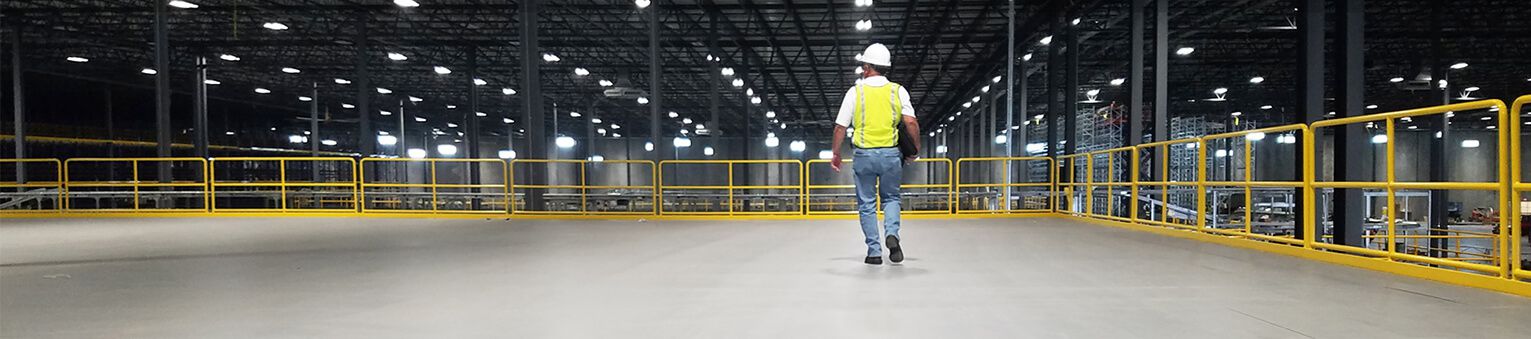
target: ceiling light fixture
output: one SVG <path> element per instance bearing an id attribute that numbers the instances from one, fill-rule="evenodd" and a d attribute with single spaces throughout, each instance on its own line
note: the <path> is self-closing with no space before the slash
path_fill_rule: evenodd
<path id="1" fill-rule="evenodd" d="M 1460 62 L 1450 66 L 1451 69 L 1463 69 L 1469 67 L 1469 64 L 1464 62 Z"/>
<path id="2" fill-rule="evenodd" d="M 199 6 L 193 3 L 181 0 L 173 0 L 168 2 L 169 6 L 178 8 L 183 9 L 195 9 L 199 7 Z"/>
<path id="3" fill-rule="evenodd" d="M 1256 76 L 1251 78 L 1249 81 L 1252 84 L 1259 84 L 1264 82 L 1265 80 L 1266 79 L 1260 76 Z"/>
<path id="4" fill-rule="evenodd" d="M 262 94 L 268 94 L 272 92 L 268 89 L 262 88 L 255 88 L 254 91 L 255 93 Z"/>
<path id="5" fill-rule="evenodd" d="M 234 55 L 228 54 L 220 54 L 219 59 L 232 62 L 238 61 L 242 60 L 240 58 Z"/>
<path id="6" fill-rule="evenodd" d="M 1117 78 L 1110 81 L 1109 84 L 1113 86 L 1120 86 L 1124 84 L 1126 80 L 1125 78 Z"/>
<path id="7" fill-rule="evenodd" d="M 209 79 L 205 80 L 204 79 L 204 84 L 211 85 L 221 85 L 221 82 L 217 80 Z"/>
<path id="8" fill-rule="evenodd" d="M 408 59 L 407 56 L 404 55 L 400 53 L 393 52 L 389 52 L 388 54 L 387 52 L 387 58 L 394 61 L 404 61 Z"/>
<path id="9" fill-rule="evenodd" d="M 1175 54 L 1181 56 L 1187 56 L 1192 54 L 1195 52 L 1195 48 L 1191 47 L 1181 47 L 1175 51 Z"/>
<path id="10" fill-rule="evenodd" d="M 1393 77 L 1395 78 L 1391 78 L 1389 81 L 1393 83 L 1400 83 L 1404 81 L 1405 79 L 1402 77 Z"/>
<path id="11" fill-rule="evenodd" d="M 441 66 L 434 66 L 434 69 L 433 67 L 435 73 L 441 75 L 446 75 L 452 73 L 452 72 L 449 68 Z"/>
<path id="12" fill-rule="evenodd" d="M 614 84 L 610 81 L 605 79 L 602 79 L 598 81 L 599 85 L 603 87 L 609 87 L 613 85 Z"/>
<path id="13" fill-rule="evenodd" d="M 277 22 L 266 22 L 261 26 L 270 30 L 286 30 L 290 28 L 287 25 Z"/>
<path id="14" fill-rule="evenodd" d="M 390 90 L 385 88 L 379 87 L 377 88 L 376 89 L 377 93 L 382 94 L 389 94 L 394 93 Z"/>
<path id="15" fill-rule="evenodd" d="M 591 73 L 586 69 L 581 67 L 580 68 L 576 68 L 574 69 L 574 73 L 579 76 L 587 76 Z"/>
<path id="16" fill-rule="evenodd" d="M 410 8 L 418 7 L 421 5 L 414 0 L 394 0 L 393 3 L 399 7 Z"/>
<path id="17" fill-rule="evenodd" d="M 512 88 L 502 88 L 502 90 L 501 91 L 503 95 L 514 95 L 518 92 Z"/>
<path id="18" fill-rule="evenodd" d="M 157 74 L 157 70 L 150 68 L 143 68 L 140 72 L 143 74 L 149 75 L 153 75 Z"/>
<path id="19" fill-rule="evenodd" d="M 334 81 L 336 84 L 345 85 L 352 83 L 348 80 L 340 78 L 335 78 Z"/>
<path id="20" fill-rule="evenodd" d="M 1053 36 L 1049 35 L 1044 37 L 1039 40 L 1040 45 L 1050 45 L 1053 39 Z"/>
<path id="21" fill-rule="evenodd" d="M 488 85 L 487 81 L 486 81 L 482 79 L 475 78 L 473 81 L 474 85 L 481 86 Z"/>
<path id="22" fill-rule="evenodd" d="M 289 67 L 285 67 L 280 70 L 284 73 L 291 74 L 297 74 L 301 73 L 301 70 L 294 68 Z"/>
<path id="23" fill-rule="evenodd" d="M 78 63 L 84 63 L 89 61 L 89 59 L 82 57 L 75 56 L 71 56 L 66 58 L 67 61 Z"/>

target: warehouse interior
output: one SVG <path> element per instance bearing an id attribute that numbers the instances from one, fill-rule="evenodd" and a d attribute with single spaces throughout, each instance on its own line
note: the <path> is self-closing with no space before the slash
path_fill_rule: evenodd
<path id="1" fill-rule="evenodd" d="M 1378 337 L 1521 337 L 1531 330 L 1531 149 L 1531 57 L 1517 48 L 1531 44 L 1531 2 L 1415 0 L 848 0 L 11 0 L 0 6 L 0 187 L 0 337 L 721 337 Z M 908 89 L 919 127 L 920 158 L 904 163 L 901 190 L 909 262 L 874 266 L 861 263 L 854 171 L 831 169 L 833 128 L 847 89 L 862 81 L 862 50 L 876 42 L 892 49 L 888 78 Z"/>

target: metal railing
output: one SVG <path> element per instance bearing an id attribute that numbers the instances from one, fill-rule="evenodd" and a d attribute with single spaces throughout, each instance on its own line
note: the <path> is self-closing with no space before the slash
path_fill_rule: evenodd
<path id="1" fill-rule="evenodd" d="M 957 214 L 1000 214 L 1023 213 L 1048 213 L 1056 208 L 1057 191 L 1053 181 L 1056 176 L 1056 168 L 1054 159 L 1043 157 L 983 157 L 981 158 L 963 158 L 956 161 L 957 170 L 955 176 L 955 200 Z M 1026 180 L 1030 177 L 1028 162 L 1043 162 L 1046 181 Z M 963 173 L 971 172 L 983 173 L 975 182 L 970 174 L 965 179 Z M 990 169 L 991 171 L 969 171 L 967 166 L 983 166 L 976 169 Z M 997 163 L 999 171 L 992 171 Z"/>
<path id="2" fill-rule="evenodd" d="M 359 212 L 468 214 L 510 213 L 509 172 L 505 161 L 494 159 L 402 159 L 364 158 L 358 165 L 361 175 L 357 182 L 359 189 Z M 500 183 L 484 183 L 485 179 L 498 178 Z M 456 175 L 443 177 L 443 171 L 449 171 Z"/>
<path id="3" fill-rule="evenodd" d="M 63 166 L 61 161 L 54 159 L 0 159 L 0 211 L 11 213 L 57 213 L 62 211 L 65 198 Z"/>
<path id="4" fill-rule="evenodd" d="M 209 167 L 211 204 L 210 211 L 217 212 L 326 212 L 356 210 L 358 201 L 356 160 L 352 158 L 332 157 L 292 157 L 272 158 L 250 157 L 234 157 L 230 158 L 212 158 Z"/>
<path id="5" fill-rule="evenodd" d="M 1223 177 L 1218 180 L 1205 180 L 1210 171 L 1202 171 L 1198 192 L 1204 195 L 1216 188 L 1232 188 L 1241 190 L 1242 215 L 1237 224 L 1222 224 L 1206 225 L 1202 227 L 1208 232 L 1299 245 L 1304 242 L 1295 237 L 1300 220 L 1293 213 L 1296 204 L 1289 200 L 1283 203 L 1280 199 L 1274 199 L 1261 206 L 1255 198 L 1257 192 L 1289 197 L 1301 196 L 1305 199 L 1312 196 L 1305 193 L 1307 178 L 1292 178 L 1296 180 L 1256 180 L 1255 166 L 1256 141 L 1264 140 L 1273 134 L 1277 139 L 1287 136 L 1306 140 L 1311 132 L 1306 125 L 1296 124 L 1210 135 L 1198 138 L 1198 149 L 1202 150 L 1201 161 L 1206 161 L 1205 150 L 1214 148 L 1208 143 L 1223 141 L 1241 148 L 1242 169 L 1236 177 Z M 1290 217 L 1290 221 L 1279 221 L 1283 215 Z M 1227 158 L 1232 158 L 1233 150 L 1227 150 Z M 1198 200 L 1205 204 L 1208 200 L 1204 197 Z M 1276 142 L 1267 144 L 1280 145 L 1284 143 Z M 1234 210 L 1229 213 L 1239 212 Z"/>
<path id="6" fill-rule="evenodd" d="M 64 206 L 67 211 L 111 212 L 116 211 L 135 212 L 181 212 L 206 211 L 211 202 L 208 187 L 208 160 L 201 158 L 75 158 L 64 160 Z M 151 173 L 152 179 L 144 179 L 145 172 Z"/>
<path id="7" fill-rule="evenodd" d="M 803 215 L 806 210 L 805 167 L 803 162 L 796 160 L 666 160 L 660 162 L 658 172 L 659 194 L 657 215 Z M 665 175 L 667 166 L 672 166 L 670 173 L 680 173 L 680 167 L 711 167 L 715 169 L 719 165 L 725 166 L 726 173 L 723 184 L 714 183 L 703 185 L 669 185 Z M 764 170 L 769 173 L 771 166 L 778 166 L 777 173 L 785 175 L 763 176 L 768 180 L 772 178 L 795 178 L 796 182 L 789 184 L 778 184 L 752 185 L 750 178 L 744 178 L 745 184 L 739 186 L 736 172 L 743 170 Z M 783 171 L 781 167 L 790 167 L 791 171 Z M 720 205 L 718 198 L 725 198 Z"/>
<path id="8" fill-rule="evenodd" d="M 901 214 L 950 214 L 957 192 L 952 189 L 953 162 L 949 159 L 941 158 L 919 158 L 911 164 L 906 164 L 906 170 L 900 185 L 902 195 Z M 854 180 L 854 161 L 850 159 L 844 160 L 842 169 L 837 173 L 831 171 L 829 160 L 813 159 L 805 163 L 804 185 L 806 202 L 806 215 L 853 215 L 858 214 Z M 882 204 L 880 195 L 876 204 L 876 210 L 881 214 Z M 910 172 L 924 173 L 926 177 L 911 176 Z M 820 180 L 833 182 L 829 184 L 814 184 Z"/>
<path id="9" fill-rule="evenodd" d="M 556 215 L 565 214 L 612 215 L 652 215 L 658 199 L 658 192 L 653 184 L 655 177 L 655 162 L 644 160 L 607 160 L 603 161 L 567 160 L 518 159 L 510 162 L 511 178 L 510 190 L 513 198 L 512 214 L 539 214 Z M 621 167 L 625 172 L 622 177 L 632 180 L 632 167 L 641 167 L 638 177 L 649 184 L 625 184 L 591 185 L 591 176 L 602 177 L 608 167 Z M 570 183 L 558 183 L 554 173 L 578 172 L 577 180 Z M 559 165 L 578 167 L 560 170 Z"/>
<path id="10" fill-rule="evenodd" d="M 1530 261 L 1523 249 L 1531 241 L 1526 238 L 1531 235 L 1531 226 L 1524 221 L 1531 212 L 1524 209 L 1526 203 L 1526 194 L 1531 191 L 1531 183 L 1523 172 L 1526 171 L 1523 145 L 1526 138 L 1524 124 L 1531 121 L 1522 119 L 1531 101 L 1531 95 L 1525 95 L 1514 100 L 1509 111 L 1505 113 L 1510 119 L 1501 119 L 1501 130 L 1508 131 L 1501 140 L 1501 145 L 1509 144 L 1510 160 L 1502 170 L 1507 171 L 1510 177 L 1508 190 L 1509 198 L 1505 199 L 1509 206 L 1502 215 L 1501 220 L 1508 220 L 1509 227 L 1500 234 L 1508 234 L 1506 246 L 1509 250 L 1510 275 L 1517 278 L 1531 280 L 1531 267 L 1526 267 L 1525 262 Z"/>
<path id="11" fill-rule="evenodd" d="M 1205 227 L 1205 196 L 1201 184 L 1205 159 L 1205 148 L 1201 147 L 1201 139 L 1192 138 L 1141 144 L 1135 147 L 1135 158 L 1154 165 L 1148 173 L 1149 180 L 1142 180 L 1143 167 L 1139 164 L 1133 173 L 1139 177 L 1134 179 L 1134 201 L 1143 201 L 1148 203 L 1135 202 L 1137 206 L 1133 207 L 1132 222 L 1153 225 L 1195 230 Z M 1174 168 L 1170 160 L 1175 152 L 1182 156 L 1186 156 L 1185 152 L 1191 152 L 1199 164 L 1189 169 L 1196 179 L 1187 181 L 1170 179 L 1170 173 L 1187 169 Z M 1191 203 L 1176 205 L 1175 201 L 1187 201 Z M 1143 212 L 1149 212 L 1146 217 Z"/>
<path id="12" fill-rule="evenodd" d="M 1378 245 L 1383 249 L 1351 246 L 1308 240 L 1305 245 L 1315 248 L 1385 258 L 1396 261 L 1415 262 L 1503 276 L 1507 276 L 1509 271 L 1507 260 L 1502 256 L 1504 243 L 1500 241 L 1491 242 L 1495 255 L 1486 263 L 1471 262 L 1411 253 L 1399 249 L 1397 206 L 1397 194 L 1399 190 L 1467 190 L 1494 191 L 1500 199 L 1500 211 L 1509 211 L 1508 168 L 1503 165 L 1496 166 L 1496 180 L 1489 182 L 1437 182 L 1427 181 L 1407 182 L 1396 180 L 1396 148 L 1399 138 L 1395 127 L 1398 119 L 1434 115 L 1442 115 L 1457 111 L 1498 109 L 1500 124 L 1510 121 L 1509 113 L 1503 102 L 1498 100 L 1479 101 L 1432 107 L 1319 121 L 1311 124 L 1310 131 L 1305 137 L 1304 159 L 1313 161 L 1317 142 L 1315 137 L 1323 128 L 1343 128 L 1347 125 L 1383 122 L 1384 139 L 1377 139 L 1385 142 L 1384 159 L 1385 178 L 1381 181 L 1348 181 L 1343 178 L 1324 180 L 1315 176 L 1309 186 L 1315 191 L 1322 189 L 1361 189 L 1386 190 L 1386 205 L 1381 227 L 1374 231 L 1384 234 L 1386 242 Z M 1498 147 L 1498 159 L 1509 159 L 1509 147 Z M 1495 129 L 1499 141 L 1505 140 L 1504 129 Z M 1305 234 L 1320 234 L 1315 231 Z M 1315 164 L 1306 160 L 1304 164 Z"/>

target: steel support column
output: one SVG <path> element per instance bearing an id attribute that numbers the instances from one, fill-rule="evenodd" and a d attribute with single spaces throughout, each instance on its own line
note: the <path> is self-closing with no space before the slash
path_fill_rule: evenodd
<path id="1" fill-rule="evenodd" d="M 1169 133 L 1169 125 L 1170 121 L 1169 114 L 1168 68 L 1169 48 L 1169 0 L 1156 0 L 1155 5 L 1154 49 L 1155 53 L 1154 76 L 1154 95 L 1153 140 L 1158 141 L 1167 141 L 1173 138 Z"/>
<path id="2" fill-rule="evenodd" d="M 12 35 L 11 59 L 12 63 L 12 83 L 14 150 L 14 156 L 18 159 L 27 158 L 25 145 L 26 135 L 26 118 L 25 93 L 23 70 L 22 36 L 19 25 Z M 15 171 L 18 182 L 26 182 L 25 167 L 18 164 Z"/>
<path id="3" fill-rule="evenodd" d="M 358 115 L 357 150 L 363 157 L 369 157 L 376 153 L 376 138 L 371 126 L 371 92 L 374 90 L 370 82 L 369 36 L 367 14 L 359 15 L 362 19 L 357 21 L 356 54 L 356 77 L 357 101 L 356 106 Z M 310 143 L 319 141 L 316 139 L 310 139 Z M 401 147 L 401 155 L 406 153 Z M 402 140 L 405 136 L 399 135 Z"/>
<path id="4" fill-rule="evenodd" d="M 309 128 L 311 132 L 310 145 L 311 156 L 320 157 L 318 140 L 322 139 L 319 124 L 319 107 L 320 97 L 318 96 L 317 81 L 311 84 L 311 94 L 309 120 Z M 318 181 L 317 170 L 318 166 L 313 166 L 315 175 L 312 180 Z"/>
<path id="5" fill-rule="evenodd" d="M 1144 88 L 1145 26 L 1145 13 L 1148 0 L 1132 0 L 1130 12 L 1131 19 L 1130 36 L 1130 69 L 1128 77 L 1129 87 L 1129 100 L 1127 112 L 1124 146 L 1134 146 L 1143 142 L 1143 120 Z M 1157 172 L 1160 166 L 1152 166 L 1155 170 L 1155 180 L 1162 180 Z"/>
<path id="6" fill-rule="evenodd" d="M 1053 41 L 1047 46 L 1046 93 L 1045 97 L 1046 101 L 1047 141 L 1047 157 L 1056 157 L 1062 154 L 1059 149 L 1058 129 L 1061 122 L 1062 109 L 1060 105 L 1062 85 L 1060 79 L 1063 71 L 1063 67 L 1059 53 L 1058 41 Z M 1060 38 L 1062 34 L 1062 24 L 1061 20 L 1054 20 L 1051 24 L 1052 37 Z"/>
<path id="7" fill-rule="evenodd" d="M 1064 147 L 1065 154 L 1077 154 L 1079 141 L 1077 127 L 1080 62 L 1080 47 L 1076 26 L 1060 22 L 1060 24 L 1067 25 L 1065 39 L 1067 45 L 1066 49 L 1067 67 L 1064 92 L 1064 129 L 1066 143 Z"/>
<path id="8" fill-rule="evenodd" d="M 208 148 L 208 123 L 206 79 L 206 74 L 208 65 L 206 56 L 198 55 L 195 59 L 195 67 L 193 81 L 193 95 L 194 149 L 194 156 L 204 158 L 209 157 Z"/>
<path id="9" fill-rule="evenodd" d="M 1430 30 L 1434 35 L 1431 39 L 1430 68 L 1433 74 L 1429 86 L 1434 97 L 1439 98 L 1442 105 L 1451 104 L 1450 83 L 1449 71 L 1443 59 L 1445 41 L 1448 37 L 1447 33 L 1441 31 L 1442 15 L 1431 16 Z M 1450 118 L 1443 114 L 1438 117 L 1422 119 L 1425 125 L 1441 134 L 1439 141 L 1431 143 L 1430 156 L 1431 161 L 1428 169 L 1429 181 L 1446 182 L 1448 177 L 1448 156 L 1451 150 L 1452 133 L 1449 128 Z M 1442 236 L 1449 234 L 1443 230 L 1448 229 L 1449 190 L 1430 190 L 1429 222 L 1430 236 Z M 1430 241 L 1431 251 L 1429 255 L 1433 257 L 1439 257 L 1443 254 L 1439 249 L 1447 248 L 1447 239 L 1433 237 Z M 1444 0 L 1433 0 L 1430 4 L 1431 13 L 1444 13 L 1445 7 Z M 1425 107 L 1435 104 L 1434 100 L 1427 100 Z M 1440 86 L 1438 81 L 1445 81 L 1447 86 Z"/>
<path id="10" fill-rule="evenodd" d="M 154 6 L 154 55 L 156 75 L 155 82 L 156 112 L 155 116 L 156 126 L 156 138 L 157 144 L 156 153 L 157 157 L 172 157 L 172 130 L 170 114 L 171 96 L 169 81 L 171 77 L 170 60 L 170 50 L 168 34 L 168 10 L 166 1 L 155 1 Z M 158 167 L 158 179 L 162 182 L 168 182 L 171 178 L 171 169 L 168 162 L 162 162 Z"/>
<path id="11" fill-rule="evenodd" d="M 1325 35 L 1325 19 L 1324 0 L 1295 0 L 1299 13 L 1298 19 L 1299 33 L 1299 57 L 1297 61 L 1298 77 L 1295 91 L 1298 95 L 1297 107 L 1293 111 L 1289 122 L 1308 124 L 1321 120 L 1324 113 L 1325 65 L 1324 55 Z M 1294 215 L 1302 216 L 1312 212 L 1317 216 L 1312 220 L 1319 225 L 1323 225 L 1325 213 L 1316 207 L 1313 211 L 1305 211 L 1305 204 L 1293 204 Z M 1292 178 L 1303 178 L 1305 168 L 1320 166 L 1316 163 L 1306 163 L 1301 155 L 1295 157 Z M 1298 239 L 1307 239 L 1308 235 L 1304 233 L 1308 228 L 1301 224 L 1306 218 L 1297 218 L 1297 224 L 1294 228 L 1294 237 Z M 1298 190 L 1294 194 L 1295 201 L 1304 201 L 1304 191 Z M 1298 138 L 1294 148 L 1298 150 L 1305 149 L 1304 140 Z"/>
<path id="12" fill-rule="evenodd" d="M 1016 96 L 1014 88 L 1016 74 L 1015 69 L 1016 60 L 1015 40 L 1016 36 L 1015 25 L 1015 0 L 1009 0 L 1007 6 L 1007 42 L 1006 73 L 1003 78 L 1004 82 L 1006 106 L 1005 111 L 1005 122 L 1003 132 L 1007 139 L 1002 157 L 1013 157 L 1015 143 L 1025 141 L 1017 139 L 1013 132 Z M 1002 201 L 1006 204 L 1004 209 L 1008 209 L 1011 197 L 1011 187 L 1004 186 Z M 1004 183 L 1012 183 L 1012 170 L 1005 170 L 1003 177 Z M 1008 168 L 1006 165 L 1000 168 Z"/>
<path id="13" fill-rule="evenodd" d="M 468 78 L 463 82 L 467 88 L 469 110 L 463 115 L 465 132 L 464 141 L 466 154 L 463 158 L 472 159 L 477 159 L 481 157 L 479 143 L 479 138 L 481 119 L 477 114 L 480 110 L 480 87 L 474 82 L 478 77 L 478 50 L 476 46 L 469 46 L 468 51 Z M 470 177 L 473 183 L 478 183 L 479 166 L 471 166 Z"/>
<path id="14" fill-rule="evenodd" d="M 1364 0 L 1350 0 L 1339 3 L 1335 10 L 1336 16 L 1335 61 L 1336 68 L 1333 87 L 1337 90 L 1336 101 L 1337 110 L 1344 117 L 1360 116 L 1366 114 L 1364 106 Z M 1374 153 L 1379 146 L 1371 144 L 1366 130 L 1362 125 L 1353 124 L 1332 129 L 1336 132 L 1335 143 L 1334 169 L 1337 180 L 1352 181 L 1372 181 L 1378 179 L 1374 173 Z M 1353 246 L 1363 246 L 1364 221 L 1370 213 L 1364 209 L 1365 201 L 1362 189 L 1341 189 L 1334 197 L 1333 239 L 1335 243 Z"/>
<path id="15" fill-rule="evenodd" d="M 520 2 L 520 34 L 522 73 L 522 101 L 526 117 L 525 121 L 528 153 L 531 158 L 553 159 L 552 150 L 548 147 L 546 117 L 541 89 L 539 38 L 539 14 L 542 0 L 525 0 Z"/>
<path id="16" fill-rule="evenodd" d="M 719 87 L 722 83 L 720 64 L 722 53 L 718 45 L 719 36 L 718 15 L 717 11 L 708 11 L 709 36 L 708 45 L 709 56 L 713 57 L 709 59 L 710 67 L 706 68 L 709 73 L 708 80 L 708 98 L 710 117 L 707 125 L 710 133 L 710 141 L 708 145 L 714 147 L 716 152 L 722 152 L 727 149 L 722 147 L 721 138 L 723 125 L 719 119 L 721 100 Z M 721 157 L 734 156 L 731 154 L 726 154 Z"/>
<path id="17" fill-rule="evenodd" d="M 648 9 L 649 42 L 648 46 L 649 56 L 649 99 L 651 124 L 650 125 L 650 134 L 655 146 L 652 159 L 656 164 L 665 159 L 664 155 L 673 152 L 673 145 L 663 141 L 661 115 L 663 104 L 661 64 L 660 33 L 659 13 L 661 5 L 659 1 L 654 1 Z"/>

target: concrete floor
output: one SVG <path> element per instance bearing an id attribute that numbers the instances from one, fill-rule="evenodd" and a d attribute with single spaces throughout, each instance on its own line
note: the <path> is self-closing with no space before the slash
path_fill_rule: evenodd
<path id="1" fill-rule="evenodd" d="M 1052 218 L 908 220 L 904 233 L 909 259 L 902 265 L 864 266 L 859 229 L 850 221 L 694 221 L 690 222 L 359 219 L 214 219 L 0 220 L 0 338 L 828 338 L 1125 338 L 1506 338 L 1531 336 L 1531 299 L 1169 237 Z"/>

